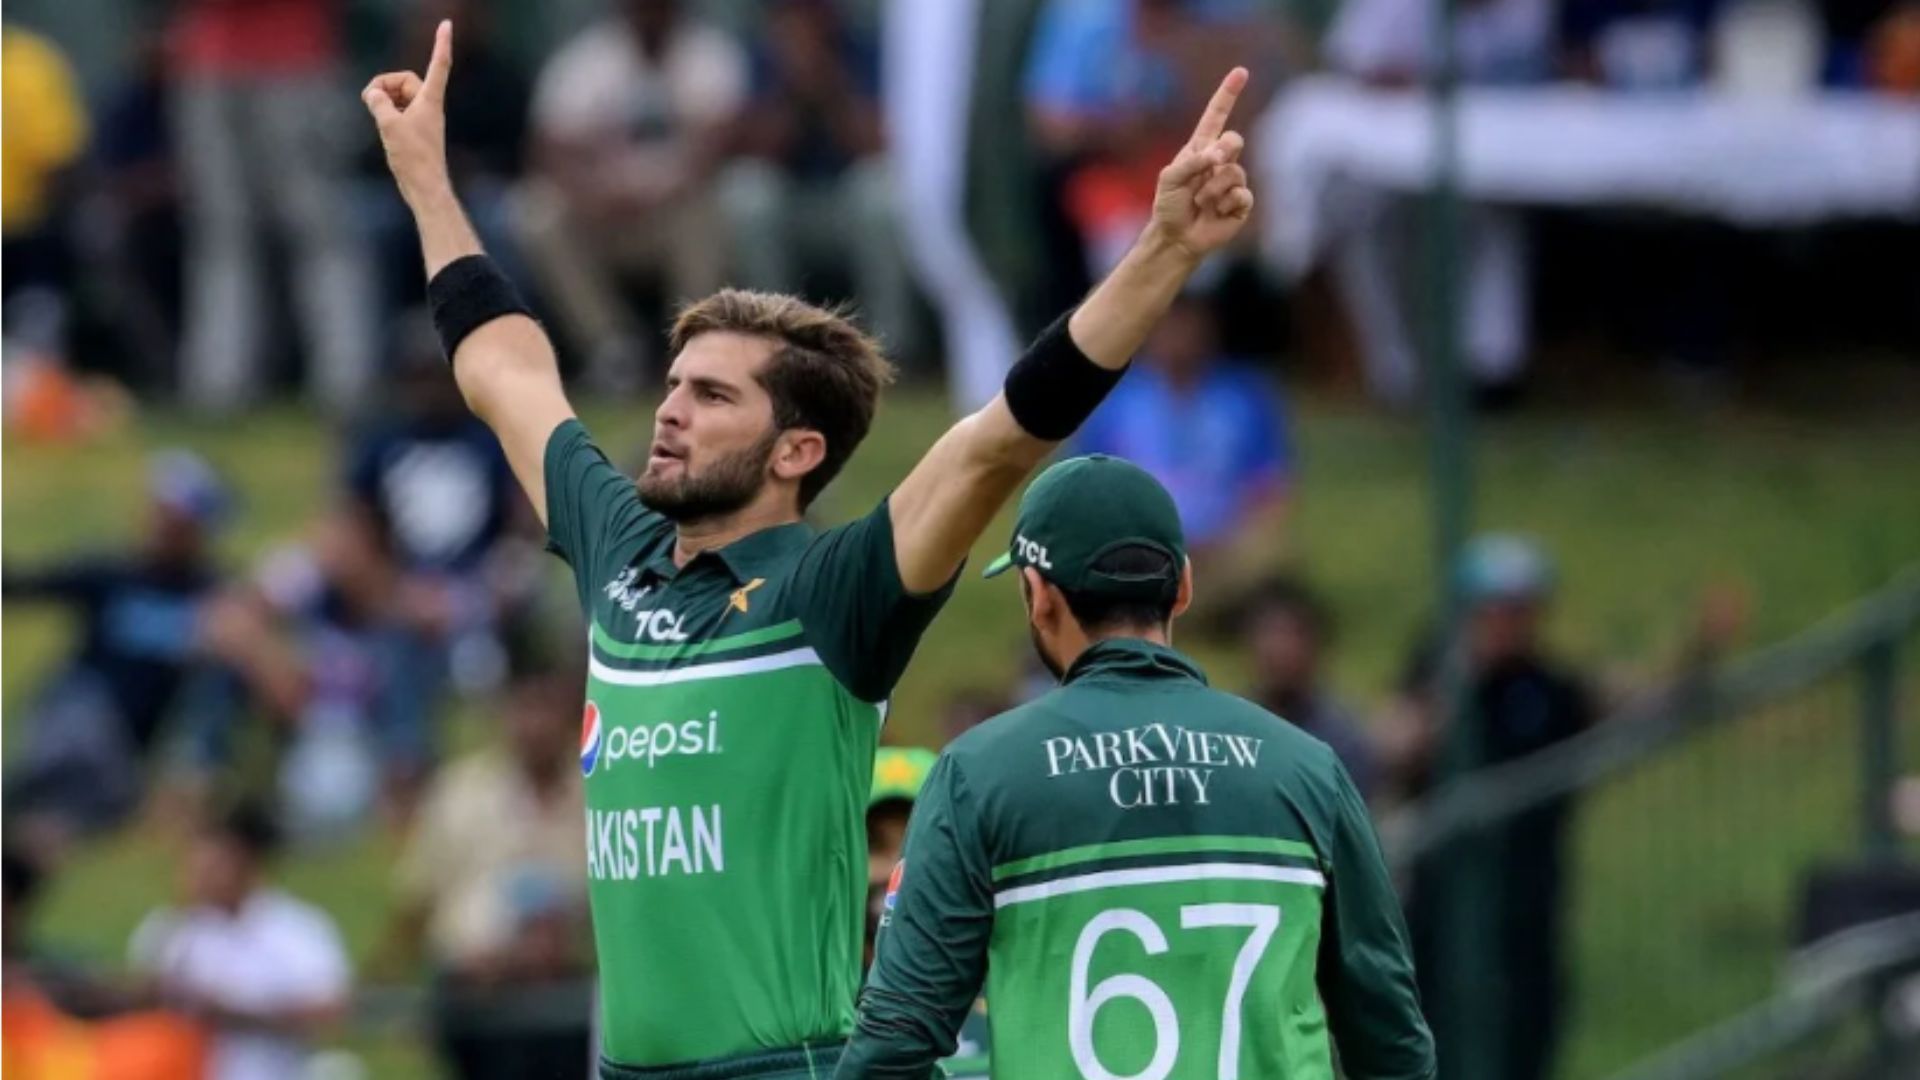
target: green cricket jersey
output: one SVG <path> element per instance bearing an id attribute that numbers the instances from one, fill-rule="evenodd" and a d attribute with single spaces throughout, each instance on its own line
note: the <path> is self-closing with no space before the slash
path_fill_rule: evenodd
<path id="1" fill-rule="evenodd" d="M 577 421 L 558 426 L 546 448 L 545 475 L 550 545 L 571 564 L 588 621 L 591 655 L 581 747 L 591 904 L 600 975 L 603 1057 L 619 1066 L 657 1066 L 839 1041 L 852 1029 L 863 938 L 866 871 L 864 816 L 884 702 L 951 586 L 925 598 L 907 594 L 899 578 L 887 505 L 846 526 L 817 534 L 800 523 L 765 530 L 675 567 L 673 524 L 643 507 L 632 479 L 611 466 Z"/>
<path id="2" fill-rule="evenodd" d="M 945 1053 L 984 980 L 997 1080 L 1165 1080 L 1170 1077 L 1332 1079 L 1334 1046 L 1349 1078 L 1431 1078 L 1436 1068 L 1432 1041 L 1418 1002 L 1407 934 L 1365 807 L 1329 747 L 1247 701 L 1209 688 L 1199 668 L 1171 649 L 1135 640 L 1097 643 L 1072 666 L 1062 687 L 957 738 L 936 765 L 915 807 L 900 868 L 896 871 L 857 1028 L 837 1077 L 921 1077 Z"/>

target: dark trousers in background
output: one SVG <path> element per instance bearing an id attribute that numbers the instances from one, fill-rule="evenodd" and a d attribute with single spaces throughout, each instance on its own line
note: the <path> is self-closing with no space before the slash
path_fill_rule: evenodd
<path id="1" fill-rule="evenodd" d="M 485 1034 L 474 1032 L 441 1035 L 440 1045 L 451 1074 L 464 1080 L 543 1080 L 547 1078 L 565 1078 L 569 1080 L 584 1075 L 585 1063 L 591 1055 L 588 1031 L 583 1024 L 579 1030 L 546 1034 Z"/>
<path id="2" fill-rule="evenodd" d="M 1455 1035 L 1448 1030 L 1452 982 L 1444 964 L 1455 952 L 1442 947 L 1443 937 L 1454 929 L 1441 904 L 1443 876 L 1454 862 L 1453 850 L 1444 848 L 1416 867 L 1408 920 L 1422 1000 L 1440 1053 L 1441 1080 L 1550 1080 L 1563 1034 L 1567 998 L 1562 953 L 1565 893 L 1562 860 L 1564 812 L 1556 806 L 1526 815 L 1482 840 L 1497 872 L 1482 898 L 1491 908 L 1477 923 L 1493 932 L 1485 955 L 1472 956 L 1470 962 L 1491 968 L 1489 982 L 1502 990 L 1494 999 L 1473 1002 L 1482 1012 L 1481 1031 L 1492 1033 L 1486 1066 L 1468 1073 L 1457 1055 Z"/>
<path id="3" fill-rule="evenodd" d="M 442 978 L 433 988 L 432 1019 L 436 1042 L 452 1076 L 465 1080 L 575 1080 L 589 1073 L 594 1056 L 591 1021 L 594 1006 L 587 982 L 529 986 L 517 984 L 480 988 L 460 985 Z"/>

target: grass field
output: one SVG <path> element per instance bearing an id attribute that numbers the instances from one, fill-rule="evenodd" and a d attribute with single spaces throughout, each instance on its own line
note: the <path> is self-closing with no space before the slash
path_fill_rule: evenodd
<path id="1" fill-rule="evenodd" d="M 1540 414 L 1483 427 L 1476 467 L 1480 525 L 1535 533 L 1556 553 L 1564 582 L 1551 636 L 1570 659 L 1606 670 L 1657 668 L 1684 636 L 1698 590 L 1709 581 L 1739 580 L 1755 597 L 1751 642 L 1779 640 L 1920 557 L 1920 439 L 1909 418 L 1838 422 L 1727 410 L 1714 415 L 1606 411 Z M 1758 995 L 1773 976 L 1794 873 L 1807 857 L 1846 853 L 1853 834 L 1853 693 L 1837 682 L 1602 789 L 1581 818 L 1574 961 L 1579 998 L 1565 1076 L 1593 1077 Z M 1378 701 L 1430 609 L 1431 583 L 1423 436 L 1416 426 L 1334 404 L 1309 404 L 1298 427 L 1302 462 L 1292 548 L 1340 616 L 1336 684 L 1360 702 Z M 328 430 L 282 410 L 212 427 L 160 418 L 100 445 L 70 449 L 7 444 L 4 465 L 4 553 L 10 564 L 118 543 L 136 521 L 144 449 L 174 443 L 200 448 L 239 483 L 247 512 L 230 540 L 236 564 L 290 533 L 329 500 L 337 466 Z M 941 703 L 956 690 L 1004 682 L 1027 647 L 1011 589 L 968 578 L 924 643 L 891 711 L 890 737 L 904 743 L 934 738 Z M 136 919 L 168 893 L 172 867 L 164 843 L 149 829 L 132 831 L 86 854 L 46 901 L 39 933 L 84 955 L 117 958 Z M 376 836 L 288 865 L 286 881 L 333 911 L 362 959 L 384 917 L 390 839 Z M 821 503 L 820 519 L 839 521 L 870 506 L 945 424 L 940 404 L 909 391 L 886 405 L 871 442 Z M 59 615 L 13 608 L 5 612 L 4 697 L 9 737 L 25 697 L 64 647 Z M 378 1076 L 423 1075 L 426 1058 L 403 1038 L 360 1043 Z M 647 433 L 647 411 L 593 410 L 588 418 L 610 450 L 637 445 Z M 1246 674 L 1231 649 L 1205 648 L 1217 684 L 1235 686 Z M 1920 710 L 1905 711 L 1906 746 L 1920 744 Z M 977 550 L 974 565 L 1005 537 L 1006 516 Z M 464 722 L 461 740 L 484 728 Z"/>

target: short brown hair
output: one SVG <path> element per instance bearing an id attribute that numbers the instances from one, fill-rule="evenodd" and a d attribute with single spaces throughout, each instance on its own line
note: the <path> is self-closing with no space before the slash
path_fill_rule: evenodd
<path id="1" fill-rule="evenodd" d="M 672 327 L 670 350 L 677 355 L 691 340 L 705 333 L 734 333 L 765 338 L 775 346 L 757 379 L 771 397 L 775 424 L 778 429 L 802 428 L 820 432 L 826 445 L 824 461 L 800 480 L 800 506 L 804 510 L 839 472 L 870 429 L 882 387 L 892 381 L 894 371 L 875 340 L 860 330 L 841 308 L 825 309 L 790 296 L 727 288 L 682 309 Z"/>

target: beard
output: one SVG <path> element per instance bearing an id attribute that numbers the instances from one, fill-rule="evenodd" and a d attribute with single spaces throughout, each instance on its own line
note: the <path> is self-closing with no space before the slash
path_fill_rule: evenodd
<path id="1" fill-rule="evenodd" d="M 747 506 L 758 494 L 766 482 L 767 470 L 778 433 L 772 430 L 750 447 L 720 457 L 706 468 L 696 473 L 684 462 L 679 476 L 654 478 L 650 472 L 640 475 L 636 485 L 643 504 L 677 524 L 685 524 L 725 517 Z"/>

